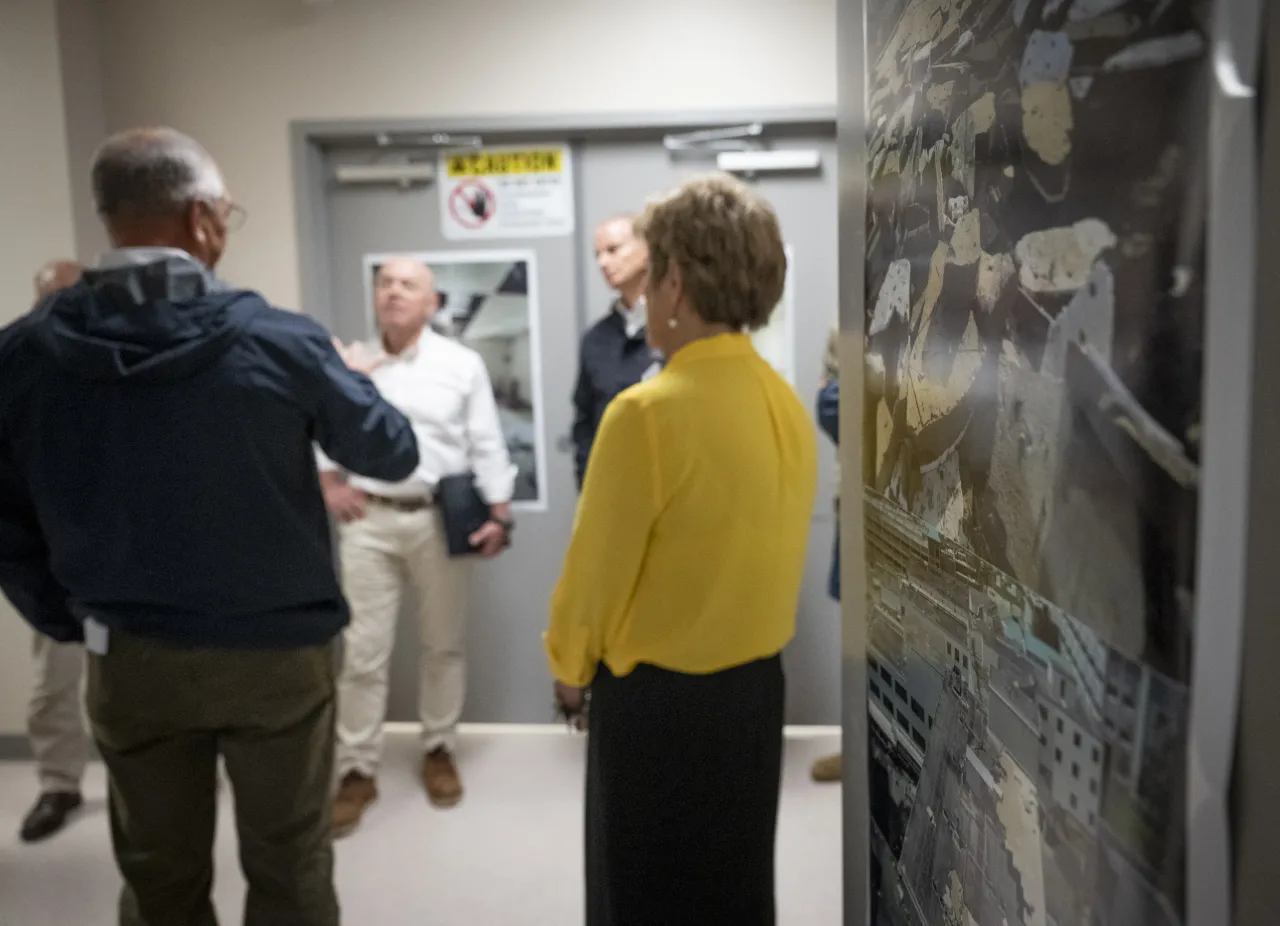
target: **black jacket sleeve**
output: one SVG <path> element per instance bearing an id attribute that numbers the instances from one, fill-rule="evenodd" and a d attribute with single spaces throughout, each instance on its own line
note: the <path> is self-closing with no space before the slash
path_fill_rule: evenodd
<path id="1" fill-rule="evenodd" d="M 326 456 L 349 472 L 393 483 L 408 478 L 419 465 L 419 452 L 411 424 L 405 416 L 386 401 L 369 378 L 348 368 L 332 344 L 329 334 L 318 324 L 308 321 L 308 330 L 299 347 L 303 355 L 298 358 L 304 371 L 303 381 L 311 393 L 309 403 L 314 416 L 314 439 Z"/>
<path id="2" fill-rule="evenodd" d="M 816 405 L 818 422 L 821 429 L 835 444 L 839 445 L 839 383 L 837 379 L 826 384 L 819 392 Z"/>
<path id="3" fill-rule="evenodd" d="M 595 391 L 590 375 L 586 358 L 586 346 L 585 341 L 580 350 L 579 369 L 573 396 L 574 412 L 574 419 L 571 433 L 574 451 L 574 463 L 577 486 L 581 490 L 585 476 L 586 466 L 595 435 L 596 423 L 594 404 Z"/>
<path id="4" fill-rule="evenodd" d="M 63 643 L 83 640 L 83 626 L 69 611 L 66 593 L 51 572 L 50 554 L 25 482 L 12 459 L 3 434 L 0 432 L 0 589 L 23 618 L 39 631 Z"/>

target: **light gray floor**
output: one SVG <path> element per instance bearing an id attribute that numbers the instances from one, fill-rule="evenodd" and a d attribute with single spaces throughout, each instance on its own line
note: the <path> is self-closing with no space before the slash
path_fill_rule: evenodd
<path id="1" fill-rule="evenodd" d="M 415 776 L 417 745 L 411 736 L 390 736 L 381 798 L 357 833 L 338 844 L 337 878 L 345 923 L 357 926 L 572 926 L 582 922 L 581 797 L 585 741 L 567 735 L 475 734 L 464 737 L 459 752 L 468 797 L 458 809 L 441 813 L 428 807 Z M 0 926 L 111 926 L 119 879 L 109 850 L 103 768 L 92 765 L 86 783 L 87 810 L 63 833 L 40 846 L 23 846 L 16 837 L 20 820 L 35 796 L 31 763 L 0 763 Z M 780 823 L 778 868 L 779 922 L 785 926 L 833 926 L 840 922 L 840 788 L 814 785 L 807 778 L 811 760 L 837 747 L 832 739 L 792 738 L 788 741 Z M 245 887 L 236 862 L 235 840 L 225 789 L 216 858 L 218 874 L 215 895 L 224 926 L 237 923 Z"/>

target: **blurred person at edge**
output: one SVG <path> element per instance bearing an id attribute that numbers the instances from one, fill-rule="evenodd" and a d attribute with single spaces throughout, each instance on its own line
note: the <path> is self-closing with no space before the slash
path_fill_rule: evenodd
<path id="1" fill-rule="evenodd" d="M 89 741 L 83 718 L 82 684 L 84 664 L 84 647 L 78 643 L 61 643 L 37 631 L 32 637 L 35 678 L 27 715 L 27 731 L 36 765 L 41 794 L 22 822 L 19 836 L 23 842 L 32 843 L 46 839 L 63 829 L 74 812 L 82 806 L 81 783 L 89 752 Z M 68 260 L 57 260 L 44 265 L 34 278 L 37 303 L 44 301 L 59 291 L 75 285 L 82 276 L 82 265 Z"/>
<path id="2" fill-rule="evenodd" d="M 838 331 L 833 330 L 829 336 L 823 361 L 823 374 L 816 400 L 816 417 L 821 429 L 838 448 L 839 442 L 839 392 Z M 829 596 L 836 602 L 840 602 L 840 558 L 839 507 L 840 503 L 839 476 L 837 471 L 837 486 L 834 501 L 837 520 L 828 585 Z M 842 756 L 838 753 L 820 758 L 814 763 L 811 773 L 814 780 L 820 783 L 836 783 L 842 780 Z"/>
<path id="3" fill-rule="evenodd" d="M 335 832 L 339 837 L 353 831 L 377 797 L 377 776 L 382 753 L 389 666 L 401 598 L 408 584 L 416 594 L 420 623 L 419 706 L 422 734 L 421 781 L 431 805 L 444 808 L 458 805 L 464 793 L 455 758 L 456 729 L 464 703 L 466 606 L 472 565 L 469 557 L 450 557 L 442 518 L 434 497 L 439 479 L 471 470 L 478 491 L 489 506 L 489 520 L 469 539 L 484 558 L 495 558 L 507 545 L 513 526 L 510 507 L 517 470 L 509 457 L 490 380 L 482 358 L 475 351 L 431 329 L 428 324 L 440 305 L 432 270 L 411 257 L 393 257 L 380 267 L 375 281 L 375 309 L 381 342 L 346 347 L 350 356 L 370 363 L 373 379 L 384 396 L 412 420 L 421 453 L 421 464 L 403 481 L 351 478 L 322 456 L 319 466 L 327 505 L 339 520 L 342 581 L 352 609 L 339 685 L 337 771 L 340 784 L 333 811 Z"/>
<path id="4" fill-rule="evenodd" d="M 720 175 L 700 179 L 651 204 L 636 225 L 651 252 L 647 302 L 650 340 L 668 360 L 663 372 L 616 397 L 606 411 L 592 455 L 545 640 L 558 697 L 566 709 L 580 708 L 587 684 L 592 693 L 587 780 L 587 922 L 592 926 L 703 926 L 710 923 L 769 926 L 775 923 L 774 856 L 783 741 L 784 681 L 780 653 L 793 634 L 816 488 L 817 452 L 815 428 L 797 394 L 754 349 L 748 332 L 763 328 L 781 297 L 787 267 L 779 224 L 772 208 L 738 181 Z"/>
<path id="5" fill-rule="evenodd" d="M 839 419 L 840 393 L 838 351 L 838 331 L 833 331 L 829 338 L 823 364 L 824 373 L 816 400 L 816 416 L 820 427 L 835 445 L 839 447 Z M 884 397 L 886 386 L 886 368 L 882 351 L 873 344 L 868 344 L 864 351 L 862 364 L 864 416 L 874 417 L 876 403 Z M 834 500 L 837 521 L 828 586 L 829 595 L 838 604 L 841 599 L 840 560 L 840 529 L 839 522 L 840 506 L 839 471 L 837 468 L 837 487 Z M 839 753 L 821 758 L 814 763 L 811 774 L 814 780 L 820 783 L 836 783 L 842 780 L 842 757 Z M 864 442 L 862 463 L 864 471 L 869 472 L 873 466 L 874 443 Z"/>
<path id="6" fill-rule="evenodd" d="M 648 267 L 648 247 L 634 230 L 634 215 L 624 214 L 608 218 L 598 226 L 594 236 L 595 258 L 603 277 L 615 296 L 609 312 L 584 333 L 579 350 L 579 368 L 573 396 L 574 414 L 572 434 L 576 483 L 581 490 L 590 453 L 606 407 L 622 391 L 654 375 L 660 368 L 660 354 L 649 344 L 646 336 L 647 318 L 644 292 Z"/>
<path id="7" fill-rule="evenodd" d="M 231 232 L 243 218 L 211 156 L 196 141 L 167 127 L 125 131 L 108 139 L 94 157 L 91 186 L 112 247 L 82 279 L 0 333 L 0 587 L 30 623 L 58 641 L 83 640 L 87 651 L 87 714 L 108 774 L 112 841 L 124 884 L 118 905 L 121 926 L 213 926 L 217 921 L 210 897 L 219 756 L 233 788 L 241 863 L 247 883 L 245 926 L 334 926 L 338 921 L 330 821 L 335 704 L 336 638 L 349 616 L 332 564 L 328 522 L 314 462 L 313 441 L 352 470 L 392 480 L 406 477 L 419 463 L 410 421 L 382 400 L 369 378 L 345 365 L 324 328 L 301 315 L 273 308 L 256 292 L 230 290 L 212 276 Z"/>

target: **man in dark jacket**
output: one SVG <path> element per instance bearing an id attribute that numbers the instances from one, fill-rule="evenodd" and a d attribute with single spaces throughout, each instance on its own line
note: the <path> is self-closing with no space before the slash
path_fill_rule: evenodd
<path id="1" fill-rule="evenodd" d="M 87 708 L 92 730 L 109 772 L 112 836 L 125 885 L 119 906 L 122 925 L 214 924 L 210 894 L 219 755 L 234 788 L 242 863 L 248 883 L 245 922 L 331 926 L 339 917 L 333 883 L 329 793 L 334 749 L 334 637 L 347 622 L 347 609 L 333 570 L 327 518 L 315 470 L 313 442 L 351 471 L 396 481 L 412 473 L 419 457 L 409 421 L 382 400 L 368 378 L 346 367 L 323 328 L 304 317 L 271 308 L 257 293 L 225 289 L 211 274 L 242 212 L 229 200 L 217 165 L 196 142 L 170 129 L 122 132 L 100 148 L 92 172 L 94 195 L 114 248 L 75 286 L 57 293 L 0 334 L 0 588 L 29 622 L 56 640 L 85 640 L 88 657 Z"/>
<path id="2" fill-rule="evenodd" d="M 583 337 L 580 349 L 580 365 L 573 398 L 575 414 L 572 431 L 576 481 L 581 489 L 590 452 L 606 406 L 619 393 L 657 371 L 660 359 L 647 343 L 644 295 L 648 265 L 648 251 L 643 240 L 634 234 L 632 215 L 622 215 L 611 218 L 600 224 L 595 233 L 595 253 L 598 266 L 616 298 L 608 314 L 589 329 Z"/>

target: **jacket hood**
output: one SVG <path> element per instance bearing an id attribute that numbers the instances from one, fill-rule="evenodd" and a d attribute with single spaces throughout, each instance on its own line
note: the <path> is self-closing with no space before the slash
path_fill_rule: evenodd
<path id="1" fill-rule="evenodd" d="M 50 297 L 36 311 L 34 321 L 36 341 L 63 368 L 88 380 L 149 382 L 178 380 L 194 374 L 214 363 L 234 342 L 253 313 L 233 310 L 237 303 L 258 299 L 253 293 L 224 289 L 203 266 L 190 259 L 171 258 L 145 264 L 86 271 L 81 282 Z"/>

